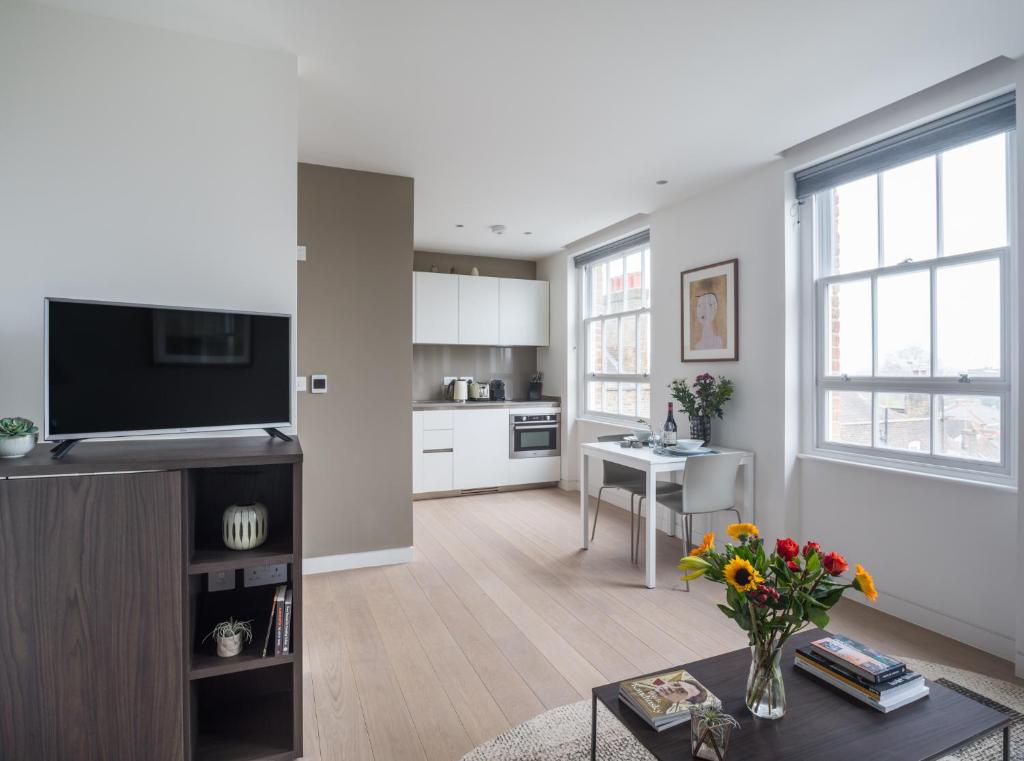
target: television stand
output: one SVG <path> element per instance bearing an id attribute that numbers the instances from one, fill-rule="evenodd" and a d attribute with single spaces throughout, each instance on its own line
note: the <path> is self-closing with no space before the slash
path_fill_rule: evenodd
<path id="1" fill-rule="evenodd" d="M 67 439 L 58 441 L 54 447 L 50 450 L 52 459 L 61 459 L 76 445 L 82 440 L 79 439 Z"/>
<path id="2" fill-rule="evenodd" d="M 289 442 L 294 441 L 292 437 L 285 434 L 276 428 L 264 428 L 263 430 L 272 438 L 280 439 L 282 441 Z"/>

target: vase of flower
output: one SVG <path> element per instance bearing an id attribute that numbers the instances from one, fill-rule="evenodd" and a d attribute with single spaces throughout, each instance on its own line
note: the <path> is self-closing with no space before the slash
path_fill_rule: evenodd
<path id="1" fill-rule="evenodd" d="M 753 715 L 766 719 L 780 719 L 787 711 L 780 661 L 784 646 L 790 637 L 810 624 L 824 629 L 829 623 L 828 610 L 837 603 L 847 589 L 855 589 L 874 603 L 878 594 L 872 576 L 858 563 L 853 580 L 842 579 L 850 566 L 839 552 L 824 553 L 817 542 L 809 541 L 802 547 L 792 538 L 777 539 L 773 552 L 767 549 L 756 524 L 736 523 L 728 526 L 727 532 L 738 544 L 727 544 L 720 550 L 716 549 L 714 532 L 705 533 L 702 543 L 679 561 L 679 567 L 684 573 L 683 580 L 688 582 L 703 576 L 726 587 L 725 603 L 717 607 L 747 633 L 752 658 L 744 701 Z"/>
<path id="2" fill-rule="evenodd" d="M 711 444 L 711 421 L 710 417 L 690 418 L 690 439 L 699 440 L 703 441 L 705 445 Z"/>
<path id="3" fill-rule="evenodd" d="M 750 647 L 752 659 L 747 682 L 745 697 L 745 704 L 755 717 L 770 719 L 778 719 L 784 715 L 786 708 L 784 684 L 780 665 L 782 652 L 782 646 L 772 647 L 760 644 Z"/>

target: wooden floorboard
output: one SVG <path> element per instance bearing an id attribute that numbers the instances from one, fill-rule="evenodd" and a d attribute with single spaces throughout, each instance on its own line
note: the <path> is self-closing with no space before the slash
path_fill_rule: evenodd
<path id="1" fill-rule="evenodd" d="M 595 542 L 587 552 L 579 548 L 578 494 L 546 489 L 415 502 L 415 560 L 404 565 L 306 577 L 303 674 L 306 759 L 454 761 L 479 743 L 551 707 L 583 699 L 593 685 L 743 647 L 746 638 L 716 610 L 722 588 L 700 580 L 681 592 L 676 567 L 683 543 L 658 532 L 657 590 L 642 587 L 642 570 L 629 561 L 628 513 L 610 506 L 603 508 Z M 833 609 L 833 627 L 895 654 L 921 658 L 1012 680 L 1012 664 L 846 599 Z"/>

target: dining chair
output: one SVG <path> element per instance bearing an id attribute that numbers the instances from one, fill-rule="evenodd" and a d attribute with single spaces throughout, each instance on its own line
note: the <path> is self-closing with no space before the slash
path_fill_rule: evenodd
<path id="1" fill-rule="evenodd" d="M 634 539 L 634 501 L 638 495 L 643 500 L 646 493 L 646 477 L 643 471 L 603 459 L 603 474 L 602 485 L 599 489 L 592 530 L 591 541 L 593 542 L 596 535 L 596 526 L 599 515 L 603 491 L 609 488 L 619 489 L 630 493 L 630 540 L 631 562 L 637 563 L 636 546 Z M 681 493 L 681 485 L 670 481 L 658 481 L 657 486 L 657 496 Z M 620 442 L 627 438 L 628 434 L 612 434 L 597 437 L 598 442 Z M 637 517 L 635 530 L 639 533 L 639 521 Z"/>
<path id="2" fill-rule="evenodd" d="M 722 453 L 707 455 L 693 455 L 688 457 L 683 472 L 681 493 L 671 495 L 664 501 L 658 501 L 673 512 L 673 535 L 676 530 L 677 520 L 682 519 L 685 553 L 689 553 L 693 547 L 692 536 L 692 516 L 700 514 L 707 514 L 722 511 L 731 511 L 735 513 L 737 523 L 742 519 L 735 505 L 735 484 L 742 457 L 740 453 Z M 689 592 L 689 581 L 684 588 Z"/>

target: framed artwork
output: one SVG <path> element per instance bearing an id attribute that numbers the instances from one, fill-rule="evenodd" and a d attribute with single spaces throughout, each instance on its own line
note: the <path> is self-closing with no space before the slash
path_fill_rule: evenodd
<path id="1" fill-rule="evenodd" d="M 681 357 L 682 361 L 729 361 L 738 360 L 738 258 L 721 262 L 682 272 L 681 277 L 682 296 L 681 301 Z"/>

